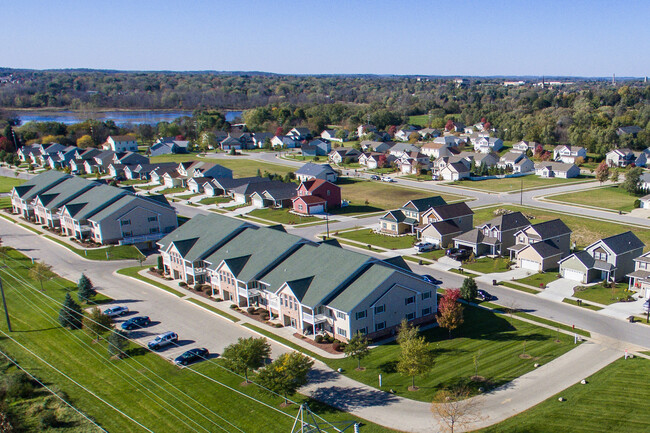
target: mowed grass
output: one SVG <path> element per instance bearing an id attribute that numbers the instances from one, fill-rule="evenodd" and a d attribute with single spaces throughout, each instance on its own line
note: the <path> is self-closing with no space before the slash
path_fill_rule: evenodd
<path id="1" fill-rule="evenodd" d="M 49 235 L 44 235 L 44 237 L 65 247 L 82 257 L 91 260 L 98 260 L 102 261 L 109 260 L 138 260 L 145 257 L 137 248 L 132 245 L 125 245 L 111 246 L 99 248 L 84 249 L 76 248 L 59 239 Z"/>
<path id="2" fill-rule="evenodd" d="M 256 160 L 243 158 L 239 159 L 232 158 L 230 159 L 210 159 L 210 161 L 228 168 L 232 170 L 235 178 L 257 176 L 258 168 L 263 175 L 266 172 L 279 174 L 283 176 L 290 172 L 295 172 L 299 167 L 294 167 L 276 164 L 268 163 Z"/>
<path id="3" fill-rule="evenodd" d="M 469 263 L 464 263 L 462 267 L 465 269 L 472 270 L 478 272 L 484 273 L 504 272 L 509 270 L 509 259 L 505 258 L 494 258 L 484 257 Z"/>
<path id="4" fill-rule="evenodd" d="M 570 183 L 583 182 L 592 178 L 580 176 L 576 178 L 565 179 L 561 178 L 542 178 L 535 175 L 529 175 L 515 178 L 491 179 L 476 181 L 467 180 L 455 181 L 450 185 L 453 185 L 491 192 L 506 192 L 519 191 L 523 185 L 523 189 L 530 189 L 562 185 Z"/>
<path id="5" fill-rule="evenodd" d="M 13 187 L 23 184 L 27 180 L 12 177 L 0 176 L 0 193 L 7 193 L 11 191 Z"/>
<path id="6" fill-rule="evenodd" d="M 642 433 L 650 431 L 650 413 L 647 409 L 647 396 L 650 389 L 648 385 L 650 378 L 650 361 L 642 358 L 618 360 L 586 379 L 587 385 L 576 384 L 530 409 L 491 427 L 480 431 L 486 433 L 563 433 L 567 432 L 578 433 L 609 432 Z M 565 402 L 557 401 L 560 396 L 566 398 Z"/>
<path id="7" fill-rule="evenodd" d="M 396 342 L 385 344 L 372 349 L 369 356 L 362 361 L 363 372 L 356 370 L 356 359 L 340 359 L 327 361 L 332 368 L 342 368 L 344 373 L 350 377 L 374 387 L 378 386 L 377 375 L 382 374 L 382 390 L 394 389 L 398 395 L 417 400 L 430 402 L 438 390 L 459 385 L 466 385 L 475 391 L 480 387 L 490 389 L 504 384 L 534 369 L 534 363 L 546 364 L 574 347 L 572 337 L 559 333 L 560 342 L 555 342 L 557 332 L 483 309 L 467 306 L 464 310 L 465 323 L 453 333 L 451 340 L 446 329 L 435 328 L 422 332 L 427 340 L 434 359 L 431 369 L 425 376 L 416 377 L 415 384 L 421 388 L 417 391 L 408 391 L 411 379 L 400 374 L 395 370 L 400 350 Z M 473 358 L 478 355 L 478 375 L 485 378 L 487 382 L 475 382 L 470 379 L 475 373 Z M 519 357 L 524 353 L 524 344 L 526 353 L 530 358 Z"/>
<path id="8" fill-rule="evenodd" d="M 207 197 L 202 199 L 198 201 L 199 204 L 206 205 L 225 203 L 231 202 L 233 200 L 232 197 L 223 197 L 219 196 L 221 197 Z"/>
<path id="9" fill-rule="evenodd" d="M 446 194 L 401 187 L 383 182 L 345 178 L 341 178 L 337 183 L 341 188 L 342 198 L 349 201 L 352 206 L 369 206 L 368 211 L 387 210 L 396 209 L 402 206 L 410 200 L 424 198 L 439 195 L 447 202 L 458 201 L 465 199 L 465 197 L 460 195 Z"/>
<path id="10" fill-rule="evenodd" d="M 619 186 L 609 186 L 597 189 L 551 196 L 545 199 L 552 201 L 566 203 L 573 205 L 578 205 L 591 206 L 620 211 L 628 212 L 634 209 L 634 201 L 638 198 L 630 194 Z"/>
<path id="11" fill-rule="evenodd" d="M 264 208 L 262 209 L 256 209 L 248 213 L 247 215 L 258 218 L 275 222 L 282 224 L 292 225 L 320 221 L 322 219 L 311 216 L 301 216 L 289 212 L 289 209 L 280 209 Z"/>
<path id="12" fill-rule="evenodd" d="M 141 431 L 141 428 L 125 417 L 130 416 L 152 431 L 162 432 L 215 431 L 275 432 L 282 433 L 290 430 L 298 408 L 295 404 L 285 408 L 281 407 L 282 399 L 263 392 L 255 385 L 241 386 L 242 379 L 219 367 L 219 360 L 198 363 L 189 368 L 180 369 L 160 356 L 133 344 L 128 349 L 129 358 L 120 360 L 110 359 L 104 342 L 92 343 L 93 339 L 82 330 L 71 331 L 60 327 L 56 318 L 66 291 L 74 288 L 74 283 L 60 279 L 45 282 L 45 294 L 55 300 L 50 300 L 36 289 L 23 286 L 11 274 L 17 273 L 25 279 L 32 261 L 12 250 L 10 256 L 21 263 L 10 262 L 11 269 L 0 269 L 10 310 L 14 332 L 0 339 L 1 350 L 14 358 L 25 368 L 49 384 L 54 384 L 67 394 L 71 403 L 98 422 L 102 427 L 111 432 Z M 355 417 L 294 394 L 291 398 L 299 403 L 308 402 L 311 409 L 332 421 L 356 420 Z M 388 430 L 364 421 L 361 433 L 388 433 Z M 71 379 L 114 406 L 115 410 L 75 384 Z M 8 332 L 3 320 L 0 329 L 4 333 Z M 71 380 L 56 372 L 54 367 L 67 375 Z M 247 397 L 252 397 L 272 407 L 268 407 Z M 229 390 L 226 386 L 240 392 Z"/>
<path id="13" fill-rule="evenodd" d="M 372 229 L 363 228 L 365 229 L 350 231 L 340 233 L 336 236 L 343 238 L 359 242 L 366 246 L 368 244 L 387 249 L 401 249 L 410 248 L 416 240 L 415 236 L 402 236 L 398 237 L 394 236 L 390 236 L 374 233 Z"/>
<path id="14" fill-rule="evenodd" d="M 625 232 L 629 230 L 635 233 L 637 237 L 646 244 L 646 252 L 650 246 L 650 230 L 643 228 L 630 226 L 609 221 L 605 221 L 558 213 L 537 208 L 531 208 L 509 205 L 495 206 L 474 210 L 474 224 L 479 225 L 495 217 L 493 213 L 495 210 L 501 208 L 513 211 L 520 211 L 526 215 L 531 215 L 536 217 L 530 221 L 533 224 L 559 218 L 573 231 L 572 236 L 572 241 L 575 241 L 578 247 L 585 247 L 602 238 Z"/>
<path id="15" fill-rule="evenodd" d="M 527 277 L 516 280 L 521 283 L 536 287 L 544 286 L 551 282 L 556 280 L 558 273 L 558 269 L 553 269 L 555 270 L 550 270 L 544 273 L 539 273 L 533 274 Z"/>
<path id="16" fill-rule="evenodd" d="M 628 287 L 628 283 L 617 283 L 614 289 L 608 287 L 604 287 L 601 283 L 595 285 L 586 287 L 584 286 L 579 286 L 574 289 L 574 297 L 588 301 L 590 301 L 605 305 L 608 305 L 619 301 L 620 299 L 625 298 L 632 293 L 627 291 Z"/>

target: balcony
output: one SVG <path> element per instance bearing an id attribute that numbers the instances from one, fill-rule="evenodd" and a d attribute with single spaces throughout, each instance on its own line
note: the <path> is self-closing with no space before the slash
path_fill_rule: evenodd
<path id="1" fill-rule="evenodd" d="M 314 316 L 310 314 L 304 314 L 303 317 L 303 321 L 309 324 L 315 325 L 316 324 L 324 323 L 328 322 L 329 317 L 321 314 L 318 314 Z"/>
<path id="2" fill-rule="evenodd" d="M 147 242 L 152 241 L 156 241 L 164 237 L 164 233 L 154 233 L 150 234 L 125 237 L 119 241 L 119 245 L 126 245 Z"/>

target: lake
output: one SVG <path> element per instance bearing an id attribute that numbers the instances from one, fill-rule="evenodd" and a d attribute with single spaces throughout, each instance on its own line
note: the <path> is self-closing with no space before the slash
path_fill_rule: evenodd
<path id="1" fill-rule="evenodd" d="M 180 117 L 193 115 L 191 111 L 158 111 L 154 110 L 144 111 L 105 111 L 93 113 L 89 112 L 78 112 L 65 110 L 67 111 L 20 111 L 15 113 L 20 120 L 22 124 L 29 122 L 58 122 L 66 124 L 70 124 L 79 123 L 90 118 L 102 121 L 113 120 L 117 125 L 134 124 L 147 124 L 154 125 L 162 121 L 171 122 Z M 242 115 L 242 111 L 227 111 L 225 114 L 226 121 L 230 122 Z"/>

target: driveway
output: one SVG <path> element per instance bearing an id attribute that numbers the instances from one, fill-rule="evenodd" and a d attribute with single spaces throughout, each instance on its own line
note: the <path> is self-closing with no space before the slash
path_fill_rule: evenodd
<path id="1" fill-rule="evenodd" d="M 563 278 L 560 278 L 547 284 L 546 289 L 540 292 L 537 296 L 541 298 L 547 299 L 558 302 L 562 302 L 563 298 L 572 297 L 574 292 L 574 288 L 582 284 L 582 283 Z"/>

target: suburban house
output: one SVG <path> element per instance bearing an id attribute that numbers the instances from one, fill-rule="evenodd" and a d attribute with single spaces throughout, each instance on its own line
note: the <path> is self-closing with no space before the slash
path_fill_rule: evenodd
<path id="1" fill-rule="evenodd" d="M 227 137 L 219 143 L 220 148 L 225 151 L 246 149 L 246 144 L 241 141 L 240 139 L 230 136 Z"/>
<path id="2" fill-rule="evenodd" d="M 562 162 L 569 164 L 574 164 L 578 158 L 582 158 L 583 163 L 587 158 L 587 153 L 584 147 L 577 146 L 563 145 L 559 145 L 554 148 L 553 153 L 553 157 L 554 161 Z"/>
<path id="3" fill-rule="evenodd" d="M 558 261 L 570 254 L 570 239 L 572 231 L 559 219 L 556 219 L 527 226 L 523 229 L 515 233 L 515 244 L 507 249 L 510 251 L 510 259 L 516 262 L 518 267 L 531 270 L 538 272 L 546 271 L 558 267 Z"/>
<path id="4" fill-rule="evenodd" d="M 152 144 L 148 150 L 149 156 L 155 156 L 167 154 L 174 154 L 187 153 L 188 151 L 189 141 L 185 140 L 178 140 L 174 137 L 162 137 Z"/>
<path id="5" fill-rule="evenodd" d="M 364 125 L 359 125 L 357 129 L 357 136 L 361 138 L 364 135 L 371 133 L 377 133 L 379 129 L 375 126 L 370 124 L 366 124 Z"/>
<path id="6" fill-rule="evenodd" d="M 393 235 L 410 234 L 416 233 L 416 227 L 424 225 L 424 215 L 432 208 L 448 205 L 439 195 L 430 197 L 408 201 L 399 209 L 389 211 L 379 218 L 379 229 L 381 233 Z"/>
<path id="7" fill-rule="evenodd" d="M 330 182 L 320 179 L 314 179 L 303 181 L 297 189 L 297 196 L 293 200 L 293 210 L 298 213 L 305 214 L 315 214 L 322 213 L 331 209 L 341 207 L 341 192 L 340 187 Z"/>
<path id="8" fill-rule="evenodd" d="M 398 130 L 395 134 L 395 139 L 405 142 L 410 140 L 413 135 L 411 134 L 415 134 L 416 140 L 417 141 L 419 141 L 421 137 L 418 130 L 411 126 L 410 127 Z"/>
<path id="9" fill-rule="evenodd" d="M 443 156 L 436 159 L 432 164 L 432 172 L 439 175 L 441 170 L 449 164 L 454 163 L 461 163 L 465 165 L 468 169 L 472 167 L 473 154 L 469 155 L 465 154 L 457 154 L 459 155 Z"/>
<path id="10" fill-rule="evenodd" d="M 167 162 L 165 163 L 139 163 L 134 166 L 130 165 L 124 168 L 124 178 L 132 180 L 150 180 L 152 172 L 158 169 L 165 168 L 171 169 L 175 170 L 178 164 L 174 162 Z"/>
<path id="11" fill-rule="evenodd" d="M 640 208 L 645 209 L 650 209 L 650 194 L 649 194 L 640 198 Z"/>
<path id="12" fill-rule="evenodd" d="M 431 164 L 430 160 L 428 156 L 422 153 L 416 152 L 412 152 L 410 153 L 404 153 L 396 160 L 396 164 L 401 173 L 406 174 L 420 174 L 421 170 L 426 170 L 430 168 Z"/>
<path id="13" fill-rule="evenodd" d="M 221 178 L 209 178 L 202 186 L 204 194 L 211 196 L 232 196 L 232 191 L 236 188 L 240 186 L 253 183 L 270 182 L 269 177 L 262 177 L 254 176 L 256 177 L 234 178 L 225 177 Z"/>
<path id="14" fill-rule="evenodd" d="M 613 149 L 606 154 L 606 160 L 607 164 L 611 167 L 625 167 L 636 162 L 637 157 L 633 151 L 629 149 Z"/>
<path id="15" fill-rule="evenodd" d="M 329 153 L 328 157 L 330 161 L 336 164 L 340 164 L 345 162 L 346 160 L 352 162 L 358 162 L 359 157 L 362 153 L 360 151 L 354 148 L 339 147 L 334 149 Z"/>
<path id="16" fill-rule="evenodd" d="M 110 164 L 113 163 L 116 152 L 109 150 L 104 150 L 93 157 L 84 161 L 84 170 L 87 174 L 96 173 L 107 173 L 109 168 Z"/>
<path id="17" fill-rule="evenodd" d="M 403 318 L 415 324 L 433 321 L 437 312 L 436 287 L 412 272 L 402 259 L 382 260 L 344 249 L 332 242 L 315 242 L 288 234 L 279 228 L 257 227 L 245 222 L 219 215 L 198 215 L 158 242 L 166 273 L 189 284 L 208 283 L 212 290 L 212 295 L 242 307 L 255 306 L 268 310 L 273 319 L 303 335 L 327 334 L 345 342 L 358 332 L 372 339 L 392 334 Z"/>
<path id="18" fill-rule="evenodd" d="M 332 129 L 326 129 L 324 130 L 323 130 L 320 136 L 324 139 L 330 141 L 338 142 L 343 143 L 345 139 L 341 138 L 337 138 L 336 135 L 337 131 Z"/>
<path id="19" fill-rule="evenodd" d="M 498 216 L 473 229 L 453 238 L 455 248 L 471 249 L 476 256 L 487 255 L 504 255 L 509 248 L 515 244 L 515 234 L 530 225 L 529 220 L 520 212 L 513 212 Z"/>
<path id="20" fill-rule="evenodd" d="M 394 142 L 390 142 L 374 141 L 364 140 L 366 141 L 361 141 L 360 145 L 364 152 L 368 152 L 385 153 L 389 151 L 395 144 Z"/>
<path id="21" fill-rule="evenodd" d="M 359 156 L 359 164 L 365 166 L 370 169 L 382 168 L 382 160 L 385 167 L 396 161 L 396 157 L 392 155 L 388 155 L 383 153 L 373 152 L 368 153 L 364 153 Z"/>
<path id="22" fill-rule="evenodd" d="M 64 168 L 69 166 L 69 162 L 73 160 L 80 149 L 75 146 L 68 146 L 54 153 L 48 153 L 44 160 L 44 165 L 49 166 L 51 169 Z"/>
<path id="23" fill-rule="evenodd" d="M 477 152 L 482 153 L 499 152 L 503 147 L 503 142 L 500 138 L 490 137 L 478 137 L 474 142 L 474 151 Z"/>
<path id="24" fill-rule="evenodd" d="M 473 228 L 473 211 L 463 202 L 460 203 L 450 204 L 432 207 L 422 215 L 422 224 L 415 229 L 418 231 L 418 236 L 422 241 L 431 243 L 437 247 L 445 248 L 453 244 L 453 238 Z"/>
<path id="25" fill-rule="evenodd" d="M 514 144 L 511 151 L 515 151 L 525 153 L 529 150 L 534 153 L 536 147 L 537 147 L 538 143 L 530 141 L 531 142 L 522 140 Z"/>
<path id="26" fill-rule="evenodd" d="M 635 267 L 633 272 L 626 275 L 629 279 L 629 289 L 640 292 L 645 299 L 650 299 L 650 252 L 648 252 L 634 259 Z"/>
<path id="27" fill-rule="evenodd" d="M 439 137 L 442 134 L 440 130 L 432 128 L 423 128 L 418 131 L 422 140 L 426 140 Z"/>
<path id="28" fill-rule="evenodd" d="M 31 162 L 31 154 L 36 153 L 40 153 L 41 149 L 41 145 L 37 144 L 33 145 L 25 145 L 19 148 L 16 152 L 20 161 L 25 162 Z"/>
<path id="29" fill-rule="evenodd" d="M 254 146 L 258 148 L 263 148 L 268 140 L 270 144 L 272 142 L 271 141 L 274 136 L 274 134 L 267 132 L 261 132 L 257 133 L 253 133 L 252 139 L 253 143 Z"/>
<path id="30" fill-rule="evenodd" d="M 573 163 L 553 162 L 542 162 L 535 164 L 535 174 L 543 178 L 550 178 L 554 177 L 563 178 L 572 178 L 580 176 L 580 168 Z"/>
<path id="31" fill-rule="evenodd" d="M 188 162 L 183 162 L 178 164 L 177 171 L 183 181 L 183 185 L 185 185 L 187 180 L 194 177 L 213 178 L 232 178 L 232 170 L 229 169 L 218 164 L 210 163 L 202 161 L 192 161 Z"/>
<path id="32" fill-rule="evenodd" d="M 644 243 L 633 233 L 629 231 L 599 240 L 580 251 L 570 255 L 559 262 L 561 276 L 567 279 L 587 283 L 598 280 L 611 281 L 619 281 L 635 270 L 635 259 L 643 254 Z"/>
<path id="33" fill-rule="evenodd" d="M 128 152 L 126 151 L 137 152 L 138 150 L 138 146 L 136 138 L 128 135 L 122 136 L 109 136 L 106 141 L 102 146 L 104 150 L 110 150 L 114 152 Z"/>
<path id="34" fill-rule="evenodd" d="M 67 146 L 57 143 L 53 143 L 48 145 L 40 145 L 40 151 L 36 151 L 29 154 L 32 163 L 41 166 L 45 166 L 49 157 L 56 155 L 60 152 L 66 150 Z"/>
<path id="35" fill-rule="evenodd" d="M 178 164 L 174 163 L 174 166 L 161 166 L 157 167 L 149 172 L 150 179 L 152 183 L 157 184 L 164 184 L 166 177 L 169 178 L 178 179 L 180 176 L 177 170 Z M 176 180 L 175 183 L 180 184 L 182 183 L 178 180 Z"/>
<path id="36" fill-rule="evenodd" d="M 489 168 L 497 165 L 500 159 L 498 155 L 494 153 L 478 153 L 473 155 L 474 166 L 479 167 L 482 165 Z"/>
<path id="37" fill-rule="evenodd" d="M 292 182 L 287 183 L 281 182 L 267 182 L 263 183 L 259 183 L 265 188 L 259 188 L 250 195 L 250 201 L 252 205 L 258 208 L 291 208 L 293 204 L 293 198 L 296 197 L 298 185 Z"/>
<path id="38" fill-rule="evenodd" d="M 253 194 L 257 192 L 261 193 L 268 189 L 279 188 L 286 188 L 293 191 L 292 197 L 295 197 L 297 186 L 294 182 L 286 183 L 276 180 L 270 180 L 265 182 L 248 182 L 232 188 L 228 191 L 228 195 L 232 196 L 235 202 L 240 203 L 251 203 Z"/>
<path id="39" fill-rule="evenodd" d="M 435 143 L 442 144 L 449 147 L 456 147 L 465 141 L 463 139 L 454 135 L 445 135 L 441 137 L 437 137 L 432 141 Z"/>
<path id="40" fill-rule="evenodd" d="M 293 138 L 297 141 L 302 141 L 311 139 L 312 137 L 311 130 L 310 132 L 309 128 L 303 127 L 298 127 L 291 129 L 286 135 Z"/>
<path id="41" fill-rule="evenodd" d="M 336 182 L 338 177 L 338 173 L 328 164 L 318 164 L 309 162 L 305 164 L 296 171 L 295 174 L 298 180 L 303 181 L 314 179 L 320 179 L 325 180 L 331 182 Z"/>
<path id="42" fill-rule="evenodd" d="M 396 143 L 389 149 L 389 154 L 399 158 L 401 156 L 405 153 L 417 152 L 421 151 L 419 147 L 413 144 L 404 142 L 406 143 Z"/>
<path id="43" fill-rule="evenodd" d="M 438 170 L 438 176 L 444 180 L 448 180 L 455 181 L 470 178 L 470 169 L 465 162 L 454 162 L 446 164 L 443 168 Z"/>
<path id="44" fill-rule="evenodd" d="M 301 145 L 302 156 L 324 156 L 328 155 L 331 151 L 331 143 L 322 139 L 314 139 L 306 143 Z"/>
<path id="45" fill-rule="evenodd" d="M 79 239 L 88 239 L 101 244 L 134 244 L 150 248 L 153 243 L 177 227 L 177 219 L 175 211 L 162 196 L 138 196 L 125 189 L 106 185 L 93 181 L 57 172 L 46 172 L 36 176 L 21 186 L 15 187 L 12 193 L 12 210 L 26 219 L 61 230 L 62 234 Z"/>
<path id="46" fill-rule="evenodd" d="M 300 146 L 300 142 L 294 138 L 289 136 L 274 136 L 271 140 L 272 147 L 277 148 L 295 148 Z"/>
<path id="47" fill-rule="evenodd" d="M 420 152 L 434 159 L 441 157 L 447 156 L 451 156 L 457 153 L 456 148 L 447 144 L 433 142 L 423 143 Z"/>
<path id="48" fill-rule="evenodd" d="M 94 148 L 89 148 L 84 150 L 80 149 L 76 152 L 73 158 L 68 162 L 68 166 L 69 166 L 73 174 L 81 173 L 85 173 L 85 167 L 84 165 L 85 161 L 93 159 L 97 155 L 104 151 Z"/>
<path id="49" fill-rule="evenodd" d="M 521 153 L 515 152 L 510 151 L 503 155 L 499 160 L 497 167 L 508 170 L 512 171 L 514 173 L 525 173 L 533 171 L 535 168 L 535 164 L 527 157 L 525 153 Z"/>

